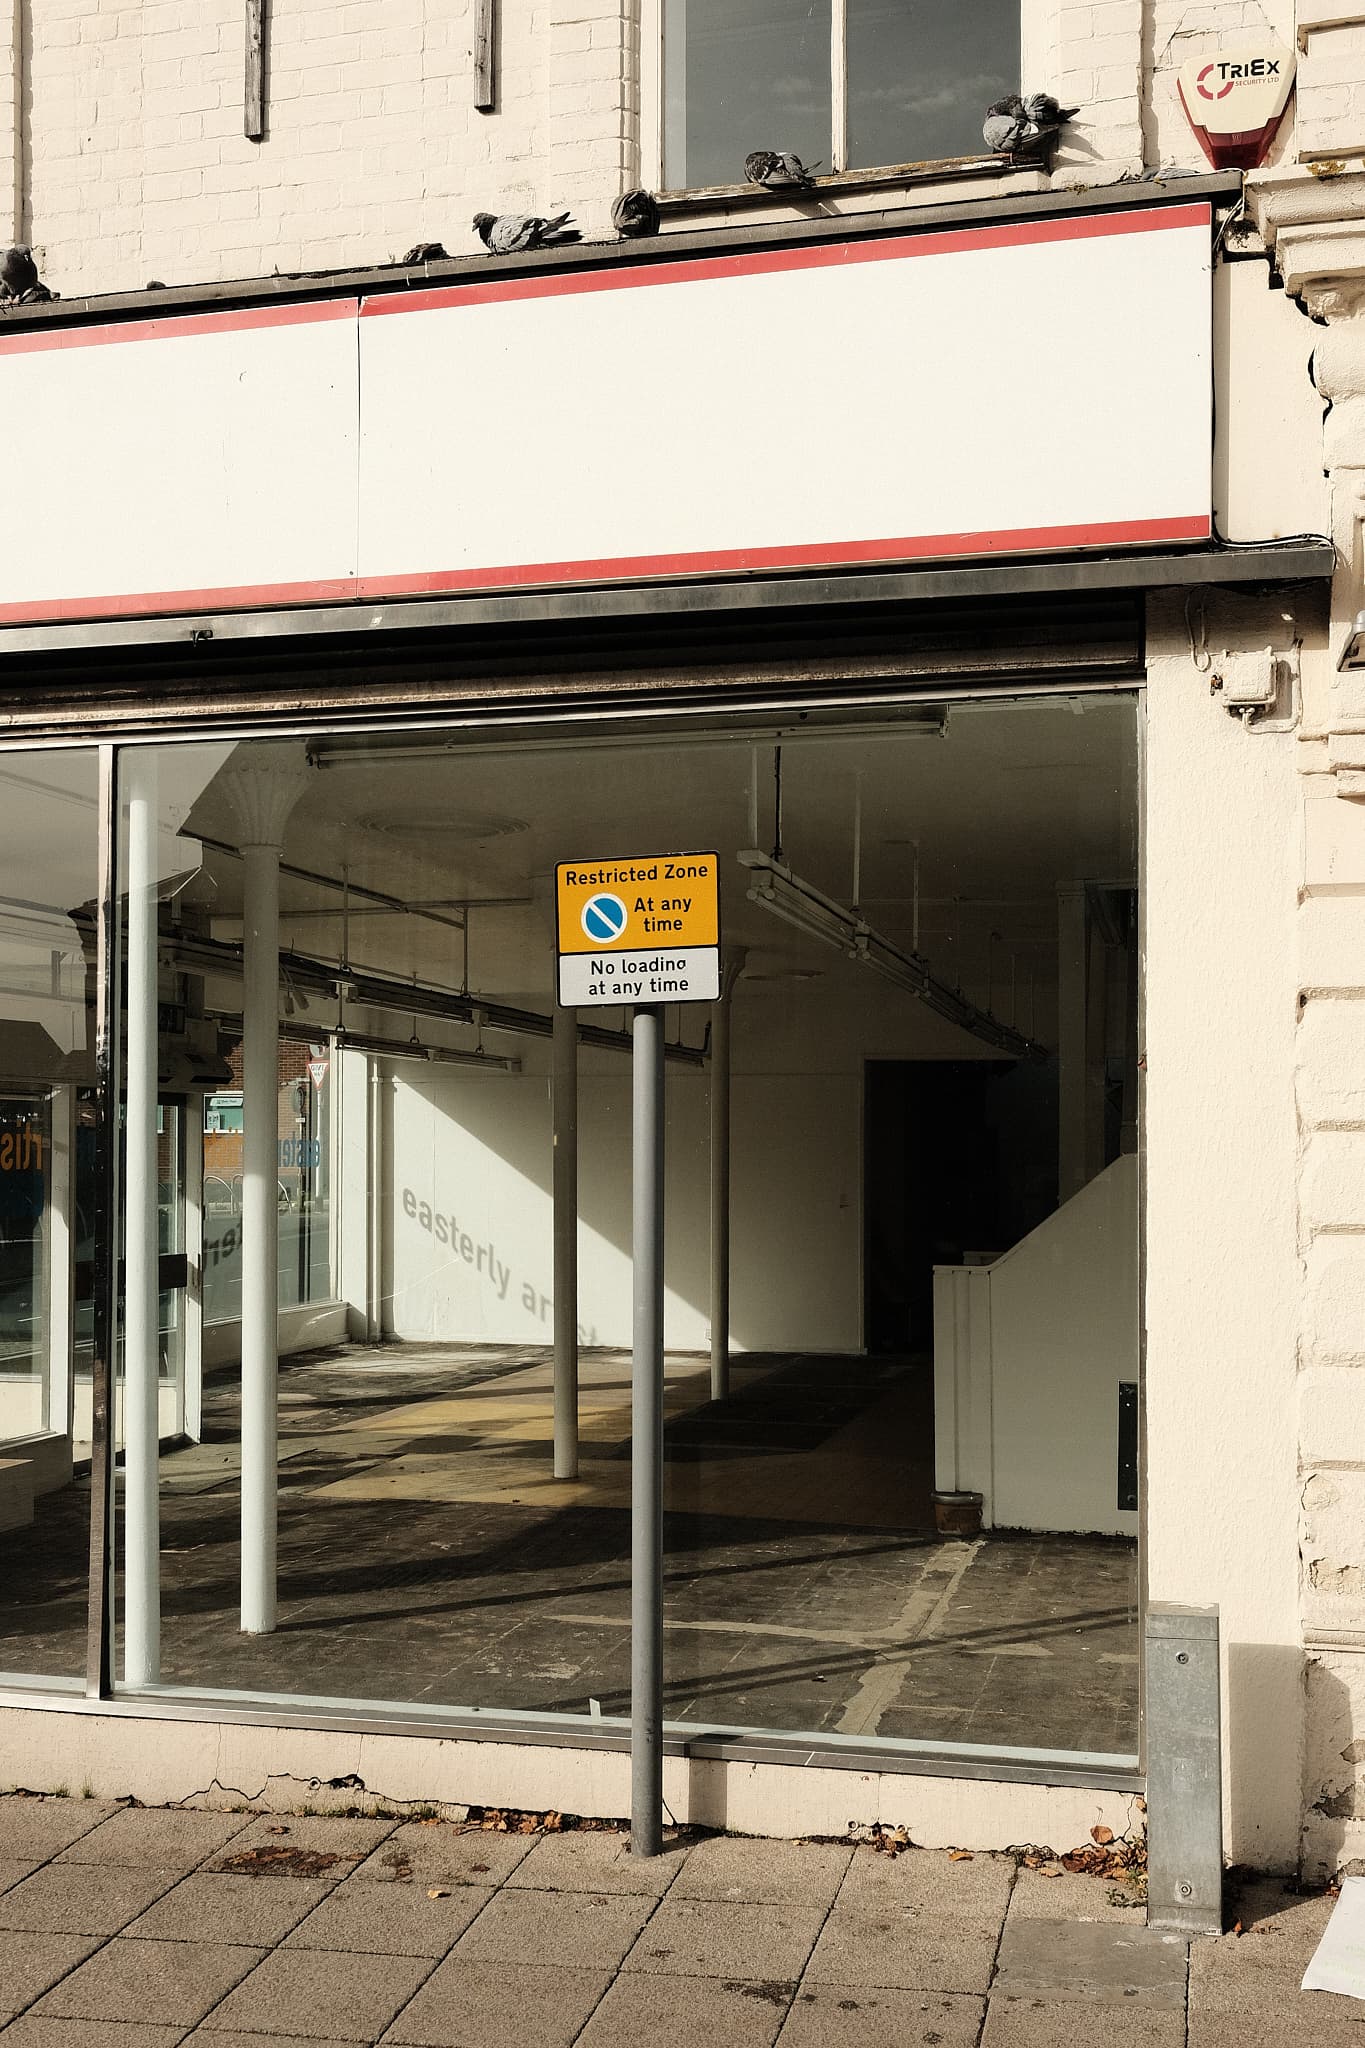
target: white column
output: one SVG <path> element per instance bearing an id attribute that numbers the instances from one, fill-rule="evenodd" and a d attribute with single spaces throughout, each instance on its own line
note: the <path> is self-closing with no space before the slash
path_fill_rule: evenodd
<path id="1" fill-rule="evenodd" d="M 203 1321 L 203 1227 L 204 1097 L 191 1094 L 185 1105 L 184 1249 L 186 1254 L 187 1278 L 184 1299 L 183 1363 L 180 1408 L 180 1431 L 193 1442 L 202 1441 Z"/>
<path id="2" fill-rule="evenodd" d="M 736 951 L 727 962 L 719 999 L 712 1007 L 709 1074 L 710 1087 L 711 1351 L 711 1400 L 724 1400 L 729 1391 L 731 1240 L 731 1028 L 733 992 L 743 965 L 744 953 Z"/>
<path id="3" fill-rule="evenodd" d="M 158 980 L 156 764 L 153 756 L 133 755 L 127 773 L 127 986 L 124 1244 L 124 1401 L 123 1405 L 125 1534 L 124 1677 L 129 1687 L 155 1684 L 160 1676 L 158 1400 L 159 1365 L 157 1063 Z"/>
<path id="4" fill-rule="evenodd" d="M 70 1083 L 54 1086 L 50 1099 L 50 1160 L 47 1177 L 48 1200 L 47 1343 L 47 1402 L 45 1428 L 59 1434 L 71 1436 L 74 1401 L 74 1273 L 75 1087 Z"/>
<path id="5" fill-rule="evenodd" d="M 556 1006 L 553 1019 L 552 1076 L 553 1162 L 553 1387 L 554 1425 L 553 1472 L 555 1479 L 576 1479 L 579 1465 L 577 1229 L 578 1225 L 577 1144 L 577 1070 L 578 1036 L 576 1012 Z"/>
<path id="6" fill-rule="evenodd" d="M 247 1633 L 269 1633 L 276 1621 L 278 1403 L 277 1398 L 278 1319 L 277 1097 L 278 1091 L 279 864 L 287 818 L 308 782 L 309 772 L 301 745 L 250 745 L 239 752 L 221 779 L 239 814 L 244 876 L 243 921 L 243 1145 L 241 1354 L 242 1382 L 241 1457 L 241 1629 Z"/>

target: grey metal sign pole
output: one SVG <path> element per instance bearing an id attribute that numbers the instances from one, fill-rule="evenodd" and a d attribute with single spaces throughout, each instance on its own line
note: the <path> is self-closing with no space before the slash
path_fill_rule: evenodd
<path id="1" fill-rule="evenodd" d="M 631 1850 L 635 1855 L 654 1856 L 662 1850 L 663 1586 L 663 1516 L 664 1098 L 663 1013 L 657 1006 L 637 1007 L 633 1019 L 633 1289 L 632 1438 L 632 1656 L 631 1685 L 632 1803 Z"/>

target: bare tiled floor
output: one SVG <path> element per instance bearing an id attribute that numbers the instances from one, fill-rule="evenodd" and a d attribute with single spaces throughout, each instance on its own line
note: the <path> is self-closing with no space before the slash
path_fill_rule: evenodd
<path id="1" fill-rule="evenodd" d="M 1228 1910 L 1243 1932 L 1193 1945 L 1146 1926 L 1140 1903 L 1105 1879 L 1046 1875 L 1003 1856 L 910 1850 L 894 1859 L 867 1846 L 677 1836 L 658 1859 L 636 1862 L 616 1829 L 507 1835 L 432 1819 L 306 1817 L 129 1808 L 101 1801 L 0 1797 L 0 2048 L 481 2048 L 848 2048 L 1058 2048 L 1089 2040 L 1129 2048 L 1365 2048 L 1365 2004 L 1297 1989 L 1332 1905 L 1267 1879 L 1232 1887 Z"/>
<path id="2" fill-rule="evenodd" d="M 629 1663 L 629 1360 L 621 1353 L 589 1352 L 582 1362 L 582 1477 L 561 1483 L 551 1477 L 548 1355 L 499 1347 L 387 1347 L 286 1360 L 281 1373 L 280 1626 L 273 1637 L 238 1634 L 237 1406 L 231 1385 L 208 1390 L 204 1443 L 162 1458 L 163 1674 L 168 1681 L 249 1690 L 575 1713 L 625 1714 Z M 679 1356 L 668 1361 L 666 1677 L 669 1718 L 704 1728 L 742 1727 L 1127 1755 L 1135 1746 L 1137 1667 L 1135 1550 L 1116 1539 L 1024 1536 L 941 1542 L 932 1535 L 930 1369 L 922 1359 L 751 1357 L 736 1361 L 731 1399 L 710 1404 L 704 1362 Z M 0 1669 L 74 1674 L 83 1651 L 86 1495 L 76 1489 L 42 1502 L 37 1528 L 0 1537 Z"/>

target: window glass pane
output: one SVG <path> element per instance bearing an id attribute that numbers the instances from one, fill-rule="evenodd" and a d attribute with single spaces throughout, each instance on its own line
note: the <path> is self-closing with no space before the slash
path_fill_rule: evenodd
<path id="1" fill-rule="evenodd" d="M 755 149 L 785 149 L 828 168 L 830 153 L 830 0 L 665 0 L 665 184 L 676 188 L 744 183 L 744 158 Z"/>
<path id="2" fill-rule="evenodd" d="M 0 1674 L 78 1678 L 83 1667 L 88 1536 L 93 1155 L 90 1096 L 94 1075 L 93 976 L 98 835 L 98 759 L 92 750 L 6 757 L 0 767 L 0 1310 Z"/>
<path id="3" fill-rule="evenodd" d="M 982 122 L 988 106 L 1001 95 L 1019 90 L 1020 0 L 973 0 L 965 7 L 956 0 L 848 0 L 848 142 L 850 167 L 871 167 L 983 153 Z"/>

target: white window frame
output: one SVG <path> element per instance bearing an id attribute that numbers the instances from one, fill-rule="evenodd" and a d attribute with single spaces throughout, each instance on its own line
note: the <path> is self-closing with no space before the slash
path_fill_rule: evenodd
<path id="1" fill-rule="evenodd" d="M 640 183 L 650 190 L 664 189 L 666 103 L 664 86 L 663 29 L 664 0 L 640 0 Z M 847 0 L 831 0 L 831 61 L 832 103 L 831 168 L 836 173 L 847 171 L 847 63 L 846 56 Z M 1021 0 L 1020 89 L 1039 89 L 1039 80 L 1045 85 L 1050 67 L 1052 25 L 1045 0 Z M 869 166 L 866 174 L 874 175 L 878 167 Z"/>

